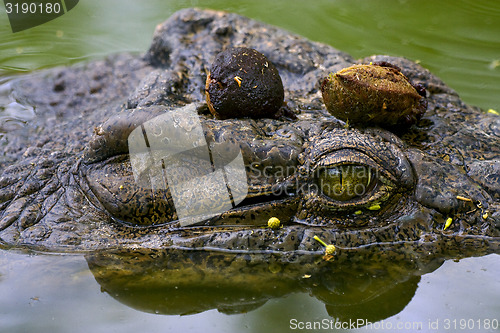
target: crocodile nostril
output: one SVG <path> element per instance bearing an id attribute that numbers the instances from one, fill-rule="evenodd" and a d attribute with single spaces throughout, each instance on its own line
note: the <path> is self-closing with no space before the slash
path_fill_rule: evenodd
<path id="1" fill-rule="evenodd" d="M 55 84 L 53 90 L 56 92 L 63 92 L 65 90 L 65 86 L 64 82 L 59 82 Z"/>

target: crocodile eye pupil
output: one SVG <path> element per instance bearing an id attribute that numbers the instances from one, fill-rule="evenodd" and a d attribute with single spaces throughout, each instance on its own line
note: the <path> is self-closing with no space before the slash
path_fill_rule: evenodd
<path id="1" fill-rule="evenodd" d="M 321 169 L 319 175 L 319 186 L 323 194 L 337 201 L 348 201 L 363 196 L 371 190 L 374 180 L 372 169 L 366 166 L 358 165 L 340 165 Z"/>

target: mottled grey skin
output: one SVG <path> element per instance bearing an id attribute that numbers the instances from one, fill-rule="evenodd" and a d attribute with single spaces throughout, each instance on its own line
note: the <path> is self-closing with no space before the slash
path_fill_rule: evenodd
<path id="1" fill-rule="evenodd" d="M 20 102 L 35 106 L 36 118 L 19 132 L 9 133 L 0 168 L 0 239 L 5 246 L 24 247 L 52 251 L 139 250 L 143 251 L 186 250 L 193 249 L 246 255 L 253 254 L 284 263 L 320 262 L 324 247 L 312 238 L 316 235 L 337 247 L 335 262 L 351 261 L 362 253 L 366 260 L 396 260 L 423 258 L 448 258 L 500 253 L 500 118 L 464 104 L 454 91 L 422 67 L 408 60 L 377 55 L 360 62 L 388 61 L 397 65 L 410 80 L 426 86 L 429 107 L 422 121 L 400 136 L 378 128 L 345 128 L 345 124 L 327 113 L 318 88 L 322 77 L 358 62 L 348 55 L 323 44 L 312 42 L 284 31 L 232 14 L 191 9 L 179 12 L 157 27 L 151 47 L 144 56 L 120 55 L 74 68 L 60 68 L 18 79 L 13 85 L 13 93 Z M 140 188 L 134 181 L 128 156 L 127 137 L 132 130 L 145 121 L 192 103 L 197 103 L 208 143 L 228 139 L 239 143 L 249 171 L 249 197 L 239 207 L 191 227 L 180 228 L 168 193 Z M 213 119 L 203 103 L 207 71 L 217 52 L 232 46 L 252 47 L 263 53 L 279 70 L 285 89 L 285 100 L 299 119 Z M 391 184 L 353 203 L 336 202 L 304 185 L 314 183 L 314 171 L 321 158 L 344 162 L 369 163 Z M 273 231 L 265 226 L 272 215 L 282 220 L 283 228 Z M 453 219 L 451 226 L 443 230 L 448 217 Z M 374 203 L 380 203 L 380 210 L 369 210 Z M 470 198 L 471 203 L 456 197 Z"/>

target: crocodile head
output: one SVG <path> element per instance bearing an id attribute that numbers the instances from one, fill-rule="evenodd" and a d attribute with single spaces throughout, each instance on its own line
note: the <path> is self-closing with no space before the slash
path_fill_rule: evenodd
<path id="1" fill-rule="evenodd" d="M 337 259 L 350 250 L 398 248 L 408 256 L 433 253 L 450 256 L 498 252 L 498 117 L 465 105 L 454 92 L 423 68 L 407 60 L 380 56 L 365 59 L 360 62 L 390 62 L 400 67 L 409 80 L 427 88 L 428 111 L 420 122 L 405 133 L 397 135 L 372 125 L 353 128 L 325 112 L 320 90 L 322 78 L 329 73 L 351 65 L 355 61 L 323 45 L 310 42 L 275 29 L 256 27 L 237 16 L 206 12 L 189 12 L 172 18 L 159 28 L 146 58 L 161 69 L 148 74 L 129 99 L 125 108 L 98 127 L 78 167 L 78 177 L 92 206 L 100 208 L 107 215 L 106 246 L 118 246 L 205 248 L 248 253 L 266 251 L 295 255 L 298 251 L 321 253 L 324 247 L 314 237 L 337 247 Z M 213 119 L 204 103 L 203 87 L 206 76 L 194 74 L 207 69 L 219 50 L 242 41 L 265 54 L 280 71 L 284 84 L 288 106 L 298 113 L 298 119 Z M 178 35 L 171 33 L 180 22 L 187 26 L 201 24 L 203 29 L 186 41 L 183 28 Z M 278 230 L 266 226 L 272 216 L 282 221 Z M 218 26 L 238 27 L 219 35 L 212 31 Z M 265 41 L 270 38 L 280 42 L 270 44 Z"/>
<path id="2" fill-rule="evenodd" d="M 402 270 L 425 272 L 424 266 L 438 260 L 500 252 L 500 118 L 464 104 L 453 90 L 419 65 L 405 59 L 379 56 L 362 59 L 359 63 L 388 62 L 398 65 L 409 80 L 427 88 L 427 111 L 420 121 L 399 135 L 366 123 L 355 128 L 329 114 L 321 102 L 321 78 L 357 63 L 351 57 L 332 48 L 233 14 L 185 9 L 157 28 L 152 45 L 144 57 L 120 56 L 81 67 L 51 70 L 43 75 L 21 79 L 13 85 L 17 99 L 35 106 L 40 117 L 25 133 L 13 133 L 5 155 L 12 165 L 0 164 L 0 239 L 5 246 L 24 246 L 40 250 L 92 252 L 89 261 L 93 267 L 120 267 L 96 274 L 103 280 L 120 280 L 110 272 L 137 272 L 170 269 L 169 284 L 209 285 L 225 279 L 232 285 L 256 285 L 268 279 L 286 281 L 320 271 L 328 275 L 371 276 L 384 267 L 388 277 Z M 218 52 L 235 44 L 257 49 L 273 62 L 282 77 L 288 107 L 296 113 L 297 119 L 213 119 L 203 101 L 207 70 Z M 267 224 L 272 217 L 280 220 L 280 226 L 271 228 Z M 325 255 L 325 245 L 334 245 L 336 250 Z"/>

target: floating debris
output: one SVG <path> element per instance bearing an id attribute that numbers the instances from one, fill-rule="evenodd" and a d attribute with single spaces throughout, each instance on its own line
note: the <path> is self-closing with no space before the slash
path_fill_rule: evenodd
<path id="1" fill-rule="evenodd" d="M 500 66 L 500 60 L 498 59 L 496 59 L 492 61 L 488 67 L 493 70 Z"/>

